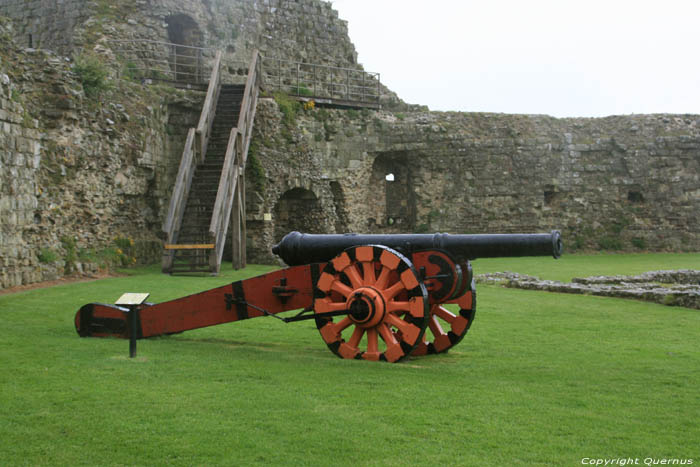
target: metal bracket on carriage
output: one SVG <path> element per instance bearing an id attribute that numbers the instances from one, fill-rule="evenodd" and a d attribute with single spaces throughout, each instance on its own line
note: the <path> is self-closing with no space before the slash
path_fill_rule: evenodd
<path id="1" fill-rule="evenodd" d="M 297 289 L 287 287 L 287 278 L 280 278 L 278 286 L 272 286 L 272 293 L 284 304 L 295 294 L 299 292 Z"/>

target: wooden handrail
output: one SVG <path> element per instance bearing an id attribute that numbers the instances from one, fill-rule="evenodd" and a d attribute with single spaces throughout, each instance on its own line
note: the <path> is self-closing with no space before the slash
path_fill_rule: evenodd
<path id="1" fill-rule="evenodd" d="M 195 140 L 195 128 L 190 128 L 187 137 L 173 191 L 171 196 L 168 213 L 164 222 L 162 230 L 166 235 L 166 243 L 171 244 L 177 242 L 177 234 L 181 226 L 193 175 L 195 171 L 197 163 L 194 144 Z M 172 266 L 173 256 L 173 252 L 169 251 L 164 254 L 162 267 L 164 272 L 168 272 Z"/>
<path id="2" fill-rule="evenodd" d="M 177 243 L 177 236 L 181 226 L 194 172 L 198 163 L 204 160 L 215 112 L 216 105 L 220 88 L 220 75 L 221 51 L 216 54 L 215 64 L 210 80 L 206 97 L 197 129 L 193 128 L 189 129 L 178 172 L 170 201 L 169 208 L 163 227 L 163 231 L 166 235 L 166 244 L 171 245 Z M 171 270 L 174 256 L 172 249 L 165 249 L 163 256 L 162 267 L 164 273 Z"/>
<path id="3" fill-rule="evenodd" d="M 222 54 L 221 51 L 217 51 L 205 100 L 196 131 L 197 141 L 197 147 L 199 150 L 199 161 L 203 162 L 205 157 L 209 138 L 214 120 L 216 107 L 221 86 L 221 75 L 220 71 Z"/>
<path id="4" fill-rule="evenodd" d="M 232 129 L 229 138 L 215 203 L 209 230 L 210 241 L 215 244 L 215 249 L 211 252 L 209 261 L 212 272 L 218 272 L 220 267 L 229 223 L 236 192 L 239 178 L 244 172 L 256 108 L 259 89 L 259 53 L 256 49 L 250 64 L 237 127 Z"/>

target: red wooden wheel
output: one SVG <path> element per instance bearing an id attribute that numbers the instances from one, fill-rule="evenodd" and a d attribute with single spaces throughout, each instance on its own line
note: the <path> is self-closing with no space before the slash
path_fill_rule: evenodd
<path id="1" fill-rule="evenodd" d="M 472 275 L 471 265 L 467 262 L 461 265 L 464 279 L 469 286 L 463 294 L 458 298 L 449 302 L 457 304 L 460 308 L 459 312 L 455 313 L 449 310 L 442 304 L 432 304 L 430 309 L 427 329 L 423 336 L 422 341 L 411 354 L 415 356 L 445 352 L 460 342 L 464 337 L 473 323 L 476 309 L 476 294 L 475 285 Z"/>
<path id="2" fill-rule="evenodd" d="M 316 314 L 331 312 L 348 311 L 348 315 L 336 317 L 320 316 L 315 320 L 322 337 L 330 349 L 341 358 L 353 359 L 380 360 L 396 362 L 410 354 L 421 341 L 428 322 L 429 303 L 426 289 L 410 261 L 398 252 L 387 247 L 370 245 L 349 248 L 328 263 L 316 283 L 314 310 Z"/>

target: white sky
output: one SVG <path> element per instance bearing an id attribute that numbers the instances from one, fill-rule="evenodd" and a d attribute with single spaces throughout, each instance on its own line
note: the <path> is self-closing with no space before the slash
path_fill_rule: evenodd
<path id="1" fill-rule="evenodd" d="M 700 0 L 332 0 L 333 6 L 348 23 L 349 32 L 365 70 L 380 73 L 382 82 L 408 103 L 428 105 L 431 110 L 447 110 L 542 114 L 560 117 L 592 117 L 637 113 L 700 113 Z"/>

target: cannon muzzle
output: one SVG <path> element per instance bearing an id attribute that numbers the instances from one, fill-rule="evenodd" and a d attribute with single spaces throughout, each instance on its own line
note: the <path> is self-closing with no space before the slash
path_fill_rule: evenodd
<path id="1" fill-rule="evenodd" d="M 358 234 L 305 234 L 294 231 L 288 234 L 276 245 L 272 248 L 272 252 L 291 266 L 329 261 L 347 248 L 364 245 L 381 245 L 398 250 L 406 254 L 421 250 L 436 249 L 447 251 L 457 258 L 471 260 L 478 258 L 502 257 L 541 256 L 551 255 L 555 258 L 560 257 L 563 247 L 560 232 L 555 230 L 549 233 L 527 234 L 445 234 L 441 233 L 431 234 L 372 234 L 368 235 Z"/>

